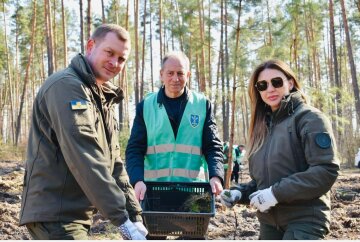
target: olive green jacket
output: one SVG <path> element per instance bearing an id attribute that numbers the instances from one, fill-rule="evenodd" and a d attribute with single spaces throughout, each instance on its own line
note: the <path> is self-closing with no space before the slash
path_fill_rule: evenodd
<path id="1" fill-rule="evenodd" d="M 121 225 L 128 217 L 133 221 L 141 221 L 141 209 L 128 178 L 124 165 L 120 158 L 120 150 L 117 133 L 118 129 L 114 114 L 114 104 L 119 102 L 123 98 L 122 91 L 109 82 L 105 83 L 99 88 L 95 83 L 95 78 L 84 56 L 80 54 L 73 58 L 69 67 L 50 76 L 40 89 L 34 102 L 28 145 L 20 219 L 20 225 L 32 222 L 75 222 L 85 224 L 91 224 L 91 217 L 97 209 L 115 225 Z"/>
<path id="2" fill-rule="evenodd" d="M 330 221 L 330 189 L 338 176 L 339 164 L 336 152 L 336 146 L 330 122 L 322 112 L 304 103 L 299 92 L 294 92 L 282 101 L 280 108 L 269 116 L 268 123 L 268 134 L 261 148 L 249 158 L 250 175 L 257 185 L 258 190 L 272 186 L 272 190 L 279 203 L 267 213 L 258 212 L 259 221 L 267 224 L 284 226 L 291 222 L 311 222 L 316 223 L 329 229 Z"/>

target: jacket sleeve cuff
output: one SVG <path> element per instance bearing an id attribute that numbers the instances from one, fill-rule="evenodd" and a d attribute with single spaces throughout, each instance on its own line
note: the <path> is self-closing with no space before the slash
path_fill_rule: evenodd
<path id="1" fill-rule="evenodd" d="M 130 218 L 129 219 L 133 222 L 143 222 L 142 216 L 140 215 L 133 215 L 135 216 L 130 216 Z"/>
<path id="2" fill-rule="evenodd" d="M 222 186 L 224 186 L 224 181 L 222 177 L 214 175 L 215 176 L 211 176 L 210 179 L 214 177 L 216 177 L 220 179 Z"/>
<path id="3" fill-rule="evenodd" d="M 132 174 L 129 174 L 130 182 L 132 186 L 136 186 L 134 185 L 139 181 L 144 181 L 144 168 L 136 167 L 132 172 Z"/>

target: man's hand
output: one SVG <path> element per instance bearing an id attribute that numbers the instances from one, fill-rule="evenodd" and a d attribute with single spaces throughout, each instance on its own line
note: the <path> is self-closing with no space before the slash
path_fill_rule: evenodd
<path id="1" fill-rule="evenodd" d="M 134 224 L 137 228 L 140 233 L 144 236 L 146 236 L 148 233 L 148 231 L 145 227 L 142 222 L 134 222 Z"/>
<path id="2" fill-rule="evenodd" d="M 271 207 L 275 206 L 278 202 L 274 195 L 273 196 L 272 187 L 269 188 L 261 190 L 259 190 L 253 193 L 249 196 L 250 200 L 250 205 L 255 207 L 261 212 L 267 212 Z"/>
<path id="3" fill-rule="evenodd" d="M 227 190 L 223 190 L 220 195 L 220 199 L 222 204 L 229 208 L 232 208 L 241 198 L 242 197 L 242 193 L 240 191 L 236 190 L 231 190 L 225 189 Z"/>
<path id="4" fill-rule="evenodd" d="M 223 189 L 220 179 L 217 177 L 212 177 L 210 180 L 210 184 L 212 191 L 215 195 L 219 195 L 223 190 Z"/>
<path id="5" fill-rule="evenodd" d="M 134 188 L 135 194 L 135 195 L 138 200 L 139 201 L 143 200 L 146 192 L 147 188 L 144 182 L 142 181 L 140 181 L 136 183 Z"/>
<path id="6" fill-rule="evenodd" d="M 124 240 L 146 240 L 145 236 L 138 230 L 137 226 L 135 226 L 128 218 L 127 221 L 119 226 L 118 228 Z"/>

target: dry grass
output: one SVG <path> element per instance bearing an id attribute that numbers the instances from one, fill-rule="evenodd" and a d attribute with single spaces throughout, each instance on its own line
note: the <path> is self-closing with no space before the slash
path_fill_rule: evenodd
<path id="1" fill-rule="evenodd" d="M 23 161 L 25 160 L 26 153 L 26 146 L 22 144 L 17 146 L 15 146 L 11 144 L 5 144 L 1 142 L 0 143 L 0 160 Z"/>

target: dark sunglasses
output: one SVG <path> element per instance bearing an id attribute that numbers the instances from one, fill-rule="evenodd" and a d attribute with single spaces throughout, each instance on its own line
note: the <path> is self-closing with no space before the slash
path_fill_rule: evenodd
<path id="1" fill-rule="evenodd" d="M 269 83 L 267 81 L 263 80 L 256 82 L 255 86 L 256 88 L 259 92 L 267 90 Z M 279 88 L 283 86 L 283 79 L 280 77 L 276 77 L 271 79 L 271 85 L 275 88 Z"/>

